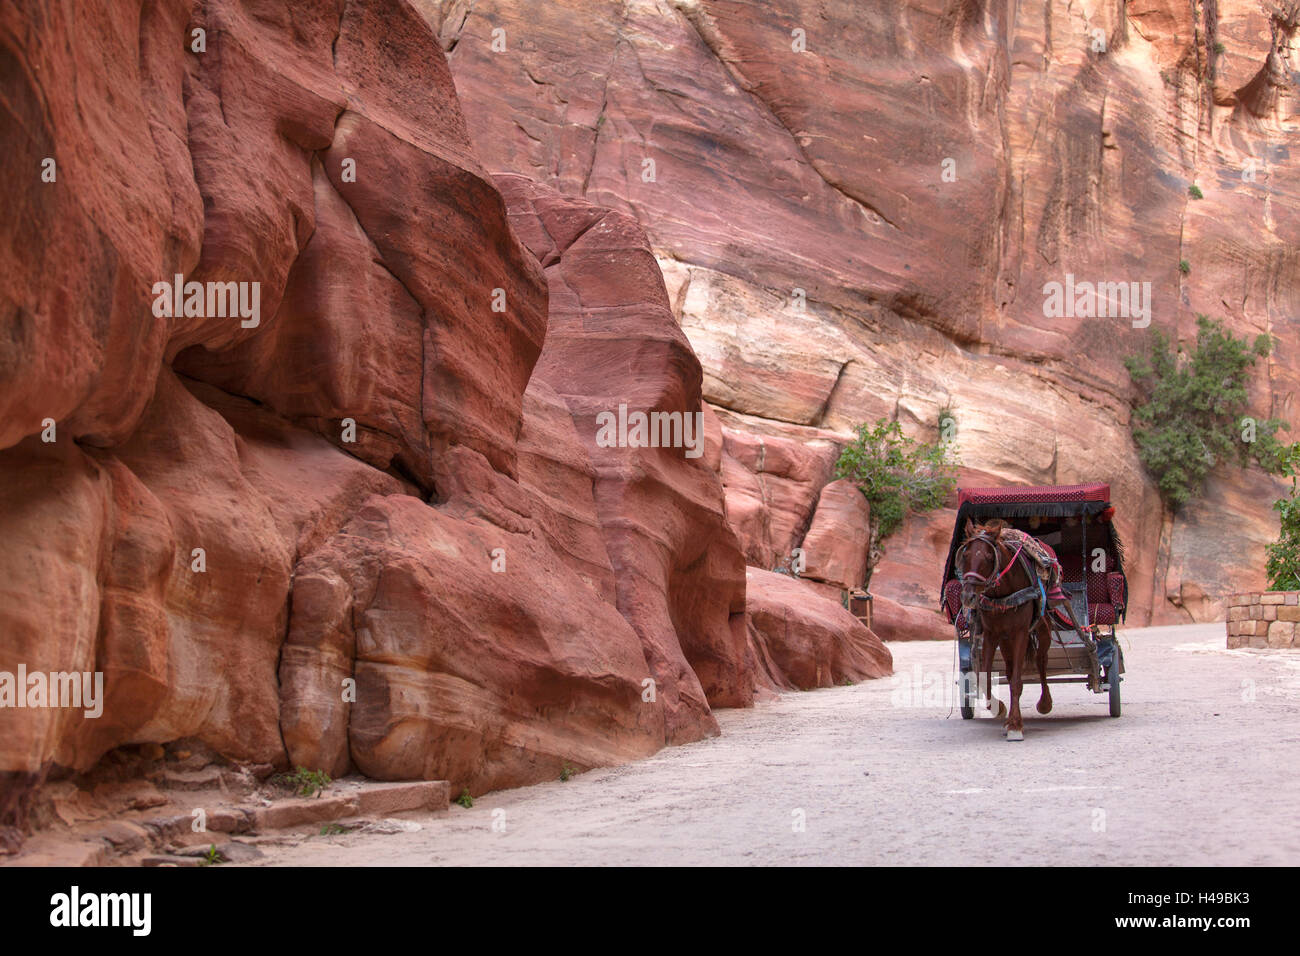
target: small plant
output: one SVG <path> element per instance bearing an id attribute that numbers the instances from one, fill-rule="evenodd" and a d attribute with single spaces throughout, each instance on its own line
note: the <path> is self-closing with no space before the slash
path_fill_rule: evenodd
<path id="1" fill-rule="evenodd" d="M 954 410 L 946 405 L 939 410 L 937 418 L 937 427 L 940 441 L 950 441 L 956 436 L 957 420 Z"/>
<path id="2" fill-rule="evenodd" d="M 326 786 L 331 783 L 331 779 L 325 771 L 310 771 L 300 765 L 294 772 L 277 774 L 273 777 L 272 781 L 289 788 L 299 795 L 304 796 L 320 795 Z"/>
<path id="3" fill-rule="evenodd" d="M 209 848 L 200 861 L 199 866 L 207 866 L 218 865 L 225 862 L 216 848 L 215 844 L 211 844 Z"/>
<path id="4" fill-rule="evenodd" d="M 320 835 L 325 836 L 344 834 L 348 832 L 348 828 L 336 823 L 325 823 L 320 830 Z"/>
<path id="5" fill-rule="evenodd" d="M 1185 259 L 1179 261 L 1179 271 L 1184 275 L 1188 275 L 1190 272 L 1190 262 Z"/>
<path id="6" fill-rule="evenodd" d="M 1202 190 L 1196 184 L 1192 184 L 1188 191 L 1190 196 L 1194 199 L 1199 200 L 1204 198 Z"/>
<path id="7" fill-rule="evenodd" d="M 560 781 L 567 782 L 577 771 L 566 762 L 563 766 L 560 775 Z"/>
<path id="8" fill-rule="evenodd" d="M 1220 55 L 1226 52 L 1226 46 L 1221 42 L 1216 42 L 1213 48 L 1215 53 Z"/>
<path id="9" fill-rule="evenodd" d="M 472 807 L 474 802 L 471 794 L 468 788 L 464 788 L 455 802 L 461 806 L 468 809 Z"/>

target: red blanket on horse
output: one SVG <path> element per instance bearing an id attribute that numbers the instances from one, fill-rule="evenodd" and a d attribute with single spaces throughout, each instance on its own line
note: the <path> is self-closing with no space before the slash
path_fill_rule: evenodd
<path id="1" fill-rule="evenodd" d="M 1065 599 L 1066 595 L 1061 591 L 1062 569 L 1053 549 L 1048 545 L 1025 532 L 1011 527 L 1004 527 L 999 534 L 999 539 L 1011 548 L 1023 551 L 1031 560 L 1051 600 Z"/>

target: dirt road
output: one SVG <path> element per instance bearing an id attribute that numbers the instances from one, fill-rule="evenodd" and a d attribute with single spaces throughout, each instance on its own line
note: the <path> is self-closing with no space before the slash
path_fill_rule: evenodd
<path id="1" fill-rule="evenodd" d="M 1033 709 L 1038 687 L 1025 689 L 1026 740 L 1008 744 L 994 720 L 963 721 L 940 700 L 952 668 L 952 644 L 893 644 L 897 678 L 785 697 L 751 710 L 719 713 L 724 736 L 663 752 L 635 765 L 591 771 L 570 780 L 485 795 L 471 808 L 418 817 L 419 832 L 306 837 L 293 846 L 266 846 L 262 865 L 691 864 L 1300 864 L 1300 651 L 1225 651 L 1224 626 L 1214 625 L 1127 630 L 1123 717 L 1109 719 L 1104 697 L 1071 685 L 1055 690 L 1055 712 L 1042 718 Z"/>

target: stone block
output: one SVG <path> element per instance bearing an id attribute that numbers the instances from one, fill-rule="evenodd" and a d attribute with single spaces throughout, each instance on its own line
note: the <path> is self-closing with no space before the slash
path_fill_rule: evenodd
<path id="1" fill-rule="evenodd" d="M 251 815 L 253 827 L 258 830 L 277 829 L 334 820 L 359 814 L 359 800 L 354 794 L 344 797 L 322 797 L 283 801 L 268 807 L 253 809 Z"/>
<path id="2" fill-rule="evenodd" d="M 414 810 L 446 810 L 449 805 L 449 783 L 445 781 L 418 781 L 390 784 L 368 785 L 358 793 L 360 813 L 366 815 L 383 815 Z"/>

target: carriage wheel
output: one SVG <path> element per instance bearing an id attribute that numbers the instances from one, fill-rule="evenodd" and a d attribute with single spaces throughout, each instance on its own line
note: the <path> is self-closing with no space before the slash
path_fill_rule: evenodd
<path id="1" fill-rule="evenodd" d="M 970 679 L 973 669 L 969 670 L 960 670 L 961 679 L 960 684 L 960 710 L 961 718 L 965 720 L 974 719 L 974 705 L 978 698 L 978 689 L 973 696 L 969 693 L 969 688 L 977 682 Z M 954 623 L 956 638 L 960 643 L 962 637 L 962 629 Z M 974 651 L 973 645 L 971 651 L 972 655 Z"/>
<path id="2" fill-rule="evenodd" d="M 1119 658 L 1117 657 L 1106 673 L 1106 678 L 1109 685 L 1109 715 L 1113 718 L 1121 717 L 1121 692 L 1120 687 L 1122 678 L 1119 672 Z M 1118 646 L 1115 653 L 1120 654 Z"/>
<path id="3" fill-rule="evenodd" d="M 973 699 L 966 692 L 964 688 L 967 682 L 963 681 L 962 697 L 960 707 L 960 712 L 962 719 L 967 720 L 973 719 L 974 715 Z"/>

